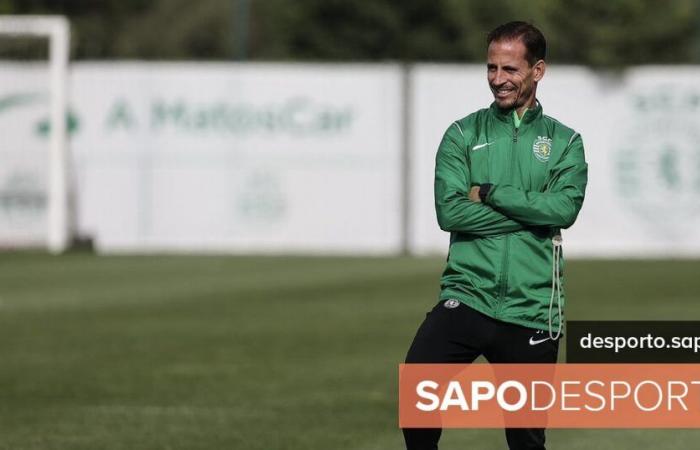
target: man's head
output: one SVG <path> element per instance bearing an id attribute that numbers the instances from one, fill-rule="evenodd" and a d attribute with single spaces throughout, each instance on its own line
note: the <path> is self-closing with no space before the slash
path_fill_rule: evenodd
<path id="1" fill-rule="evenodd" d="M 514 108 L 520 112 L 534 103 L 537 85 L 544 75 L 545 71 L 546 41 L 541 32 L 533 26 L 524 22 L 509 22 L 498 27 L 488 34 L 487 41 L 488 45 L 487 58 L 488 82 L 497 104 L 501 109 L 510 109 Z"/>

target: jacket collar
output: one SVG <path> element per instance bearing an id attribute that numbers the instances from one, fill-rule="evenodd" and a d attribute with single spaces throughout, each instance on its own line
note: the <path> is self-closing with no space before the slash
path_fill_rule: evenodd
<path id="1" fill-rule="evenodd" d="M 489 108 L 492 115 L 501 121 L 509 124 L 513 124 L 513 109 L 502 109 L 497 106 L 496 102 L 493 102 Z M 521 125 L 528 124 L 534 121 L 542 116 L 542 104 L 536 99 L 535 105 L 527 110 L 522 118 Z"/>

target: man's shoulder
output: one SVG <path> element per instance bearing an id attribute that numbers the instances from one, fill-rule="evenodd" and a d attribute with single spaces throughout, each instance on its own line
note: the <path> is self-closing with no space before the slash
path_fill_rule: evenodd
<path id="1" fill-rule="evenodd" d="M 474 134 L 485 122 L 485 118 L 490 108 L 483 108 L 473 112 L 466 116 L 454 121 L 450 126 L 455 128 L 464 136 Z"/>
<path id="2" fill-rule="evenodd" d="M 572 139 L 579 134 L 576 130 L 563 123 L 557 119 L 549 115 L 543 114 L 542 119 L 545 123 L 547 128 L 551 130 L 553 135 L 559 136 L 566 139 Z"/>

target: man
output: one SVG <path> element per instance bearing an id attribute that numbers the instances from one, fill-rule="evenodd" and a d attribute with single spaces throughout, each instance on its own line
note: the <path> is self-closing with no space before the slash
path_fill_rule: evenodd
<path id="1" fill-rule="evenodd" d="M 561 237 L 558 230 L 573 225 L 583 202 L 588 177 L 581 135 L 545 114 L 535 96 L 538 85 L 545 75 L 546 40 L 538 28 L 523 22 L 510 22 L 498 27 L 488 35 L 487 79 L 495 100 L 491 105 L 451 124 L 445 133 L 437 153 L 435 175 L 435 198 L 438 223 L 442 229 L 451 233 L 449 254 L 441 282 L 440 300 L 421 325 L 408 352 L 405 363 L 470 363 L 481 354 L 491 363 L 556 363 L 561 330 L 563 298 L 559 265 Z M 544 449 L 544 429 L 506 428 L 506 438 L 510 449 Z M 407 449 L 436 449 L 441 432 L 439 428 L 403 429 Z"/>

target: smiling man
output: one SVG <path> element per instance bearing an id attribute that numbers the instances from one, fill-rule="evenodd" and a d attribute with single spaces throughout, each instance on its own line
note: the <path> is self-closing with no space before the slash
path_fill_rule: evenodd
<path id="1" fill-rule="evenodd" d="M 588 177 L 581 135 L 545 114 L 535 94 L 545 74 L 546 40 L 538 29 L 526 22 L 511 22 L 498 27 L 488 35 L 487 80 L 494 97 L 493 104 L 451 124 L 445 133 L 437 153 L 435 175 L 435 200 L 438 223 L 443 230 L 451 233 L 449 255 L 442 277 L 439 301 L 419 328 L 406 357 L 406 363 L 471 363 L 481 354 L 491 363 L 556 363 L 563 318 L 560 229 L 573 225 L 583 202 Z M 545 449 L 545 429 L 508 428 L 505 435 L 510 449 Z M 441 432 L 439 428 L 403 429 L 408 450 L 436 449 Z"/>

